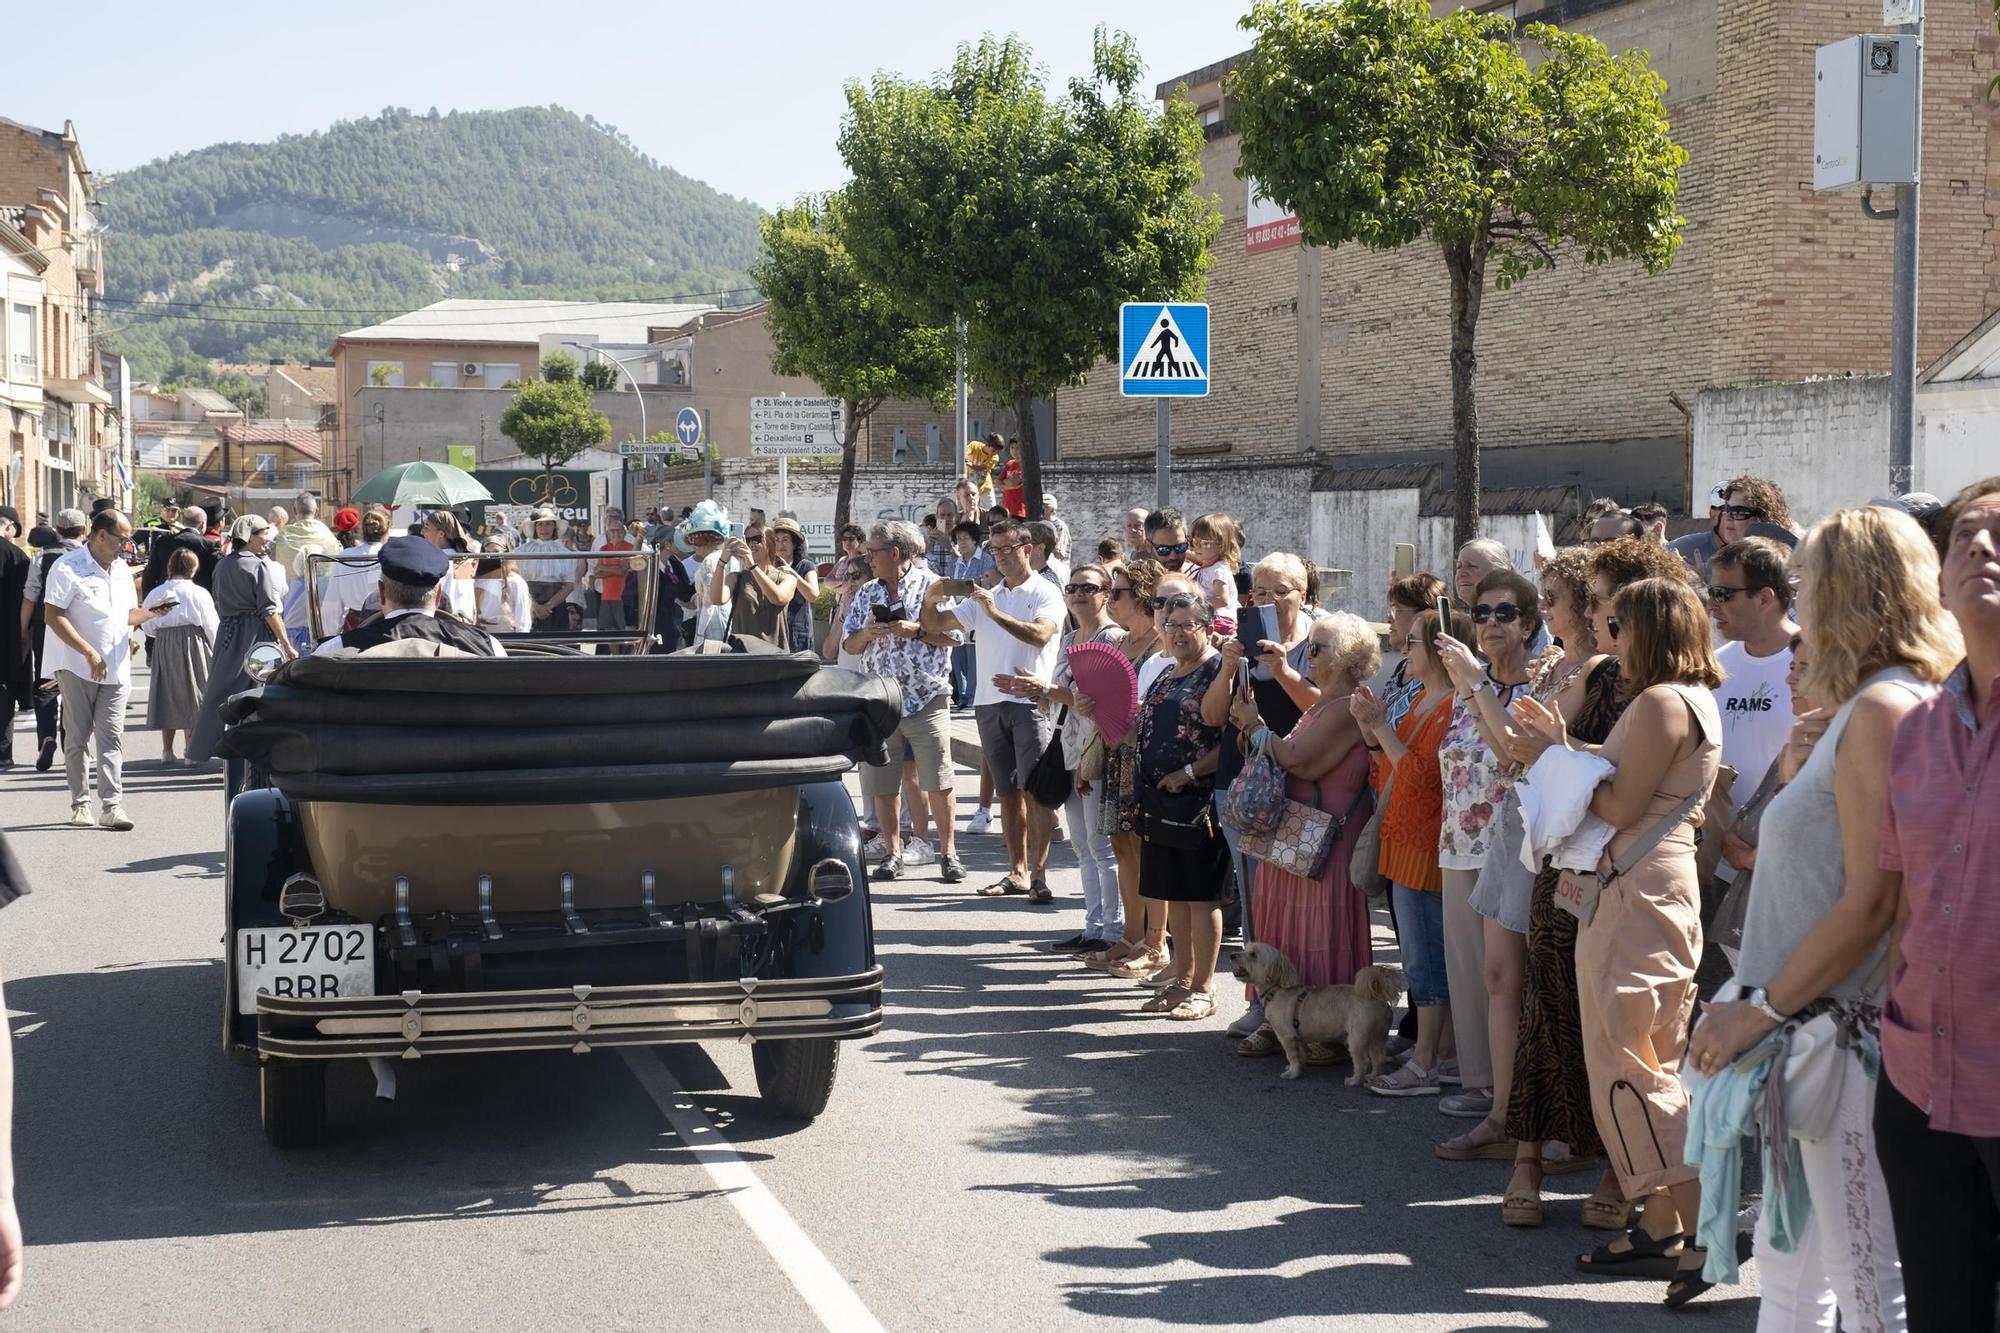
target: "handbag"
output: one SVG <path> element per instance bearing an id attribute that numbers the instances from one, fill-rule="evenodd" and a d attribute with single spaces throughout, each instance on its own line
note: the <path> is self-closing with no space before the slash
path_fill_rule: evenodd
<path id="1" fill-rule="evenodd" d="M 1241 835 L 1268 834 L 1275 830 L 1285 813 L 1287 803 L 1285 773 L 1270 754 L 1269 738 L 1257 747 L 1219 801 L 1219 815 L 1224 824 Z"/>
<path id="2" fill-rule="evenodd" d="M 1063 751 L 1062 729 L 1067 720 L 1068 709 L 1060 709 L 1054 733 L 1048 745 L 1028 776 L 1025 786 L 1028 793 L 1041 805 L 1052 810 L 1061 808 L 1075 791 L 1073 774 L 1065 762 Z"/>
<path id="3" fill-rule="evenodd" d="M 1086 743 L 1075 771 L 1075 777 L 1080 781 L 1096 783 L 1105 776 L 1107 751 L 1102 732 L 1094 730 Z"/>
<path id="4" fill-rule="evenodd" d="M 1284 813 L 1275 829 L 1265 834 L 1248 834 L 1239 841 L 1239 850 L 1246 855 L 1308 880 L 1319 878 L 1334 847 L 1340 841 L 1346 824 L 1370 792 L 1364 782 L 1345 813 L 1336 818 L 1319 806 L 1319 786 L 1313 783 L 1313 805 L 1287 799 Z"/>
<path id="5" fill-rule="evenodd" d="M 1172 793 L 1147 780 L 1142 772 L 1138 779 L 1138 832 L 1144 840 L 1171 850 L 1194 851 L 1207 847 L 1217 835 L 1212 816 L 1213 804 L 1209 790 L 1194 786 Z"/>
<path id="6" fill-rule="evenodd" d="M 1590 925 L 1603 890 L 1628 871 L 1663 840 L 1665 836 L 1687 816 L 1707 793 L 1699 789 L 1691 793 L 1673 810 L 1664 815 L 1622 855 L 1613 860 L 1609 871 L 1580 872 L 1563 870 L 1552 893 L 1555 906 L 1577 917 L 1581 926 Z"/>
<path id="7" fill-rule="evenodd" d="M 1835 1014 L 1829 1010 L 1791 1026 L 1783 1067 L 1782 1098 L 1786 1132 L 1790 1137 L 1808 1140 L 1822 1139 L 1834 1131 L 1845 1076 L 1850 1060 L 1844 1050 L 1840 1026 Z"/>
<path id="8" fill-rule="evenodd" d="M 1380 872 L 1380 839 L 1383 816 L 1388 804 L 1393 778 L 1393 773 L 1377 797 L 1370 816 L 1357 836 L 1350 864 L 1350 883 L 1375 906 L 1385 906 L 1389 893 L 1389 880 Z"/>

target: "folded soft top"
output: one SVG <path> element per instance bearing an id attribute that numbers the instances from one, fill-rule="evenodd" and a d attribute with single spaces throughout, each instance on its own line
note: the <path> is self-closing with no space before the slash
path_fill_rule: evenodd
<path id="1" fill-rule="evenodd" d="M 445 804 L 518 804 L 660 798 L 790 785 L 836 776 L 856 761 L 879 761 L 900 716 L 900 694 L 894 682 L 823 664 L 807 655 L 438 657 L 432 658 L 306 657 L 282 667 L 263 687 L 231 698 L 223 713 L 230 726 L 219 750 L 265 768 L 274 784 L 294 799 Z"/>

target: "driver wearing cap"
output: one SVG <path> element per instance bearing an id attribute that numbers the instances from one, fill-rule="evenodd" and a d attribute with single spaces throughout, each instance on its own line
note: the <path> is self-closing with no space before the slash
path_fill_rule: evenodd
<path id="1" fill-rule="evenodd" d="M 381 616 L 322 642 L 313 651 L 318 656 L 345 649 L 361 651 L 401 639 L 423 639 L 452 646 L 475 656 L 506 657 L 505 647 L 484 631 L 451 618 L 437 616 L 439 584 L 450 570 L 446 554 L 423 537 L 399 536 L 384 543 L 379 553 Z"/>

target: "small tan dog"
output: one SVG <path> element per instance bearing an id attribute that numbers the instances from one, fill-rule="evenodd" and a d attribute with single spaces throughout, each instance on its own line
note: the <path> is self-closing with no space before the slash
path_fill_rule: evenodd
<path id="1" fill-rule="evenodd" d="M 1288 1064 L 1279 1077 L 1289 1080 L 1300 1077 L 1307 1043 L 1345 1043 L 1354 1068 L 1347 1084 L 1354 1087 L 1385 1066 L 1385 1043 L 1391 1019 L 1391 1007 L 1407 988 L 1403 971 L 1393 966 L 1367 966 L 1358 971 L 1353 985 L 1302 987 L 1295 966 L 1281 951 L 1258 942 L 1232 955 L 1232 975 L 1256 987 L 1263 1002 L 1265 1019 L 1283 1050 Z"/>

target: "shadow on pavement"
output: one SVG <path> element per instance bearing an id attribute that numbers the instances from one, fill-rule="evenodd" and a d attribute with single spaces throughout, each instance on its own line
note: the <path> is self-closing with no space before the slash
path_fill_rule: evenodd
<path id="1" fill-rule="evenodd" d="M 1035 1196 L 1056 1207 L 1131 1210 L 1130 1243 L 1065 1245 L 1059 1216 L 1051 1221 L 1041 1280 L 1055 1281 L 1076 1313 L 1164 1325 L 1247 1326 L 1282 1318 L 1380 1315 L 1443 1327 L 1675 1327 L 1659 1283 L 1596 1283 L 1573 1273 L 1572 1258 L 1603 1238 L 1580 1228 L 1574 1202 L 1596 1185 L 1594 1172 L 1545 1182 L 1549 1226 L 1533 1233 L 1503 1228 L 1497 1215 L 1507 1164 L 1438 1162 L 1431 1145 L 1466 1126 L 1438 1115 L 1433 1102 L 1391 1102 L 1345 1086 L 1346 1064 L 1311 1070 L 1296 1084 L 1278 1080 L 1281 1060 L 1239 1058 L 1215 1021 L 1187 1026 L 1137 1012 L 1147 990 L 1084 970 L 1035 946 L 1034 930 L 878 930 L 889 965 L 888 1022 L 868 1053 L 911 1074 L 983 1081 L 1014 1092 L 1019 1118 L 973 1139 L 980 1150 L 1017 1156 L 1039 1173 L 1056 1161 L 1081 1170 L 974 1188 Z M 1737 1327 L 1756 1299 L 1724 1290 L 1696 1303 Z M 1223 973 L 1217 990 L 1238 986 Z"/>
<path id="2" fill-rule="evenodd" d="M 399 1099 L 378 1102 L 365 1064 L 343 1060 L 329 1073 L 331 1140 L 321 1148 L 283 1153 L 268 1145 L 259 1126 L 257 1071 L 228 1063 L 220 1044 L 221 963 L 209 959 L 8 980 L 17 1067 L 15 1134 L 20 1207 L 35 1245 L 670 1205 L 716 1195 L 691 1145 L 683 1145 L 615 1052 L 397 1061 Z M 665 1058 L 676 1078 L 736 1146 L 793 1132 L 797 1126 L 764 1115 L 757 1097 L 718 1092 L 728 1083 L 699 1047 L 671 1048 Z M 739 1151 L 750 1162 L 769 1155 Z"/>

